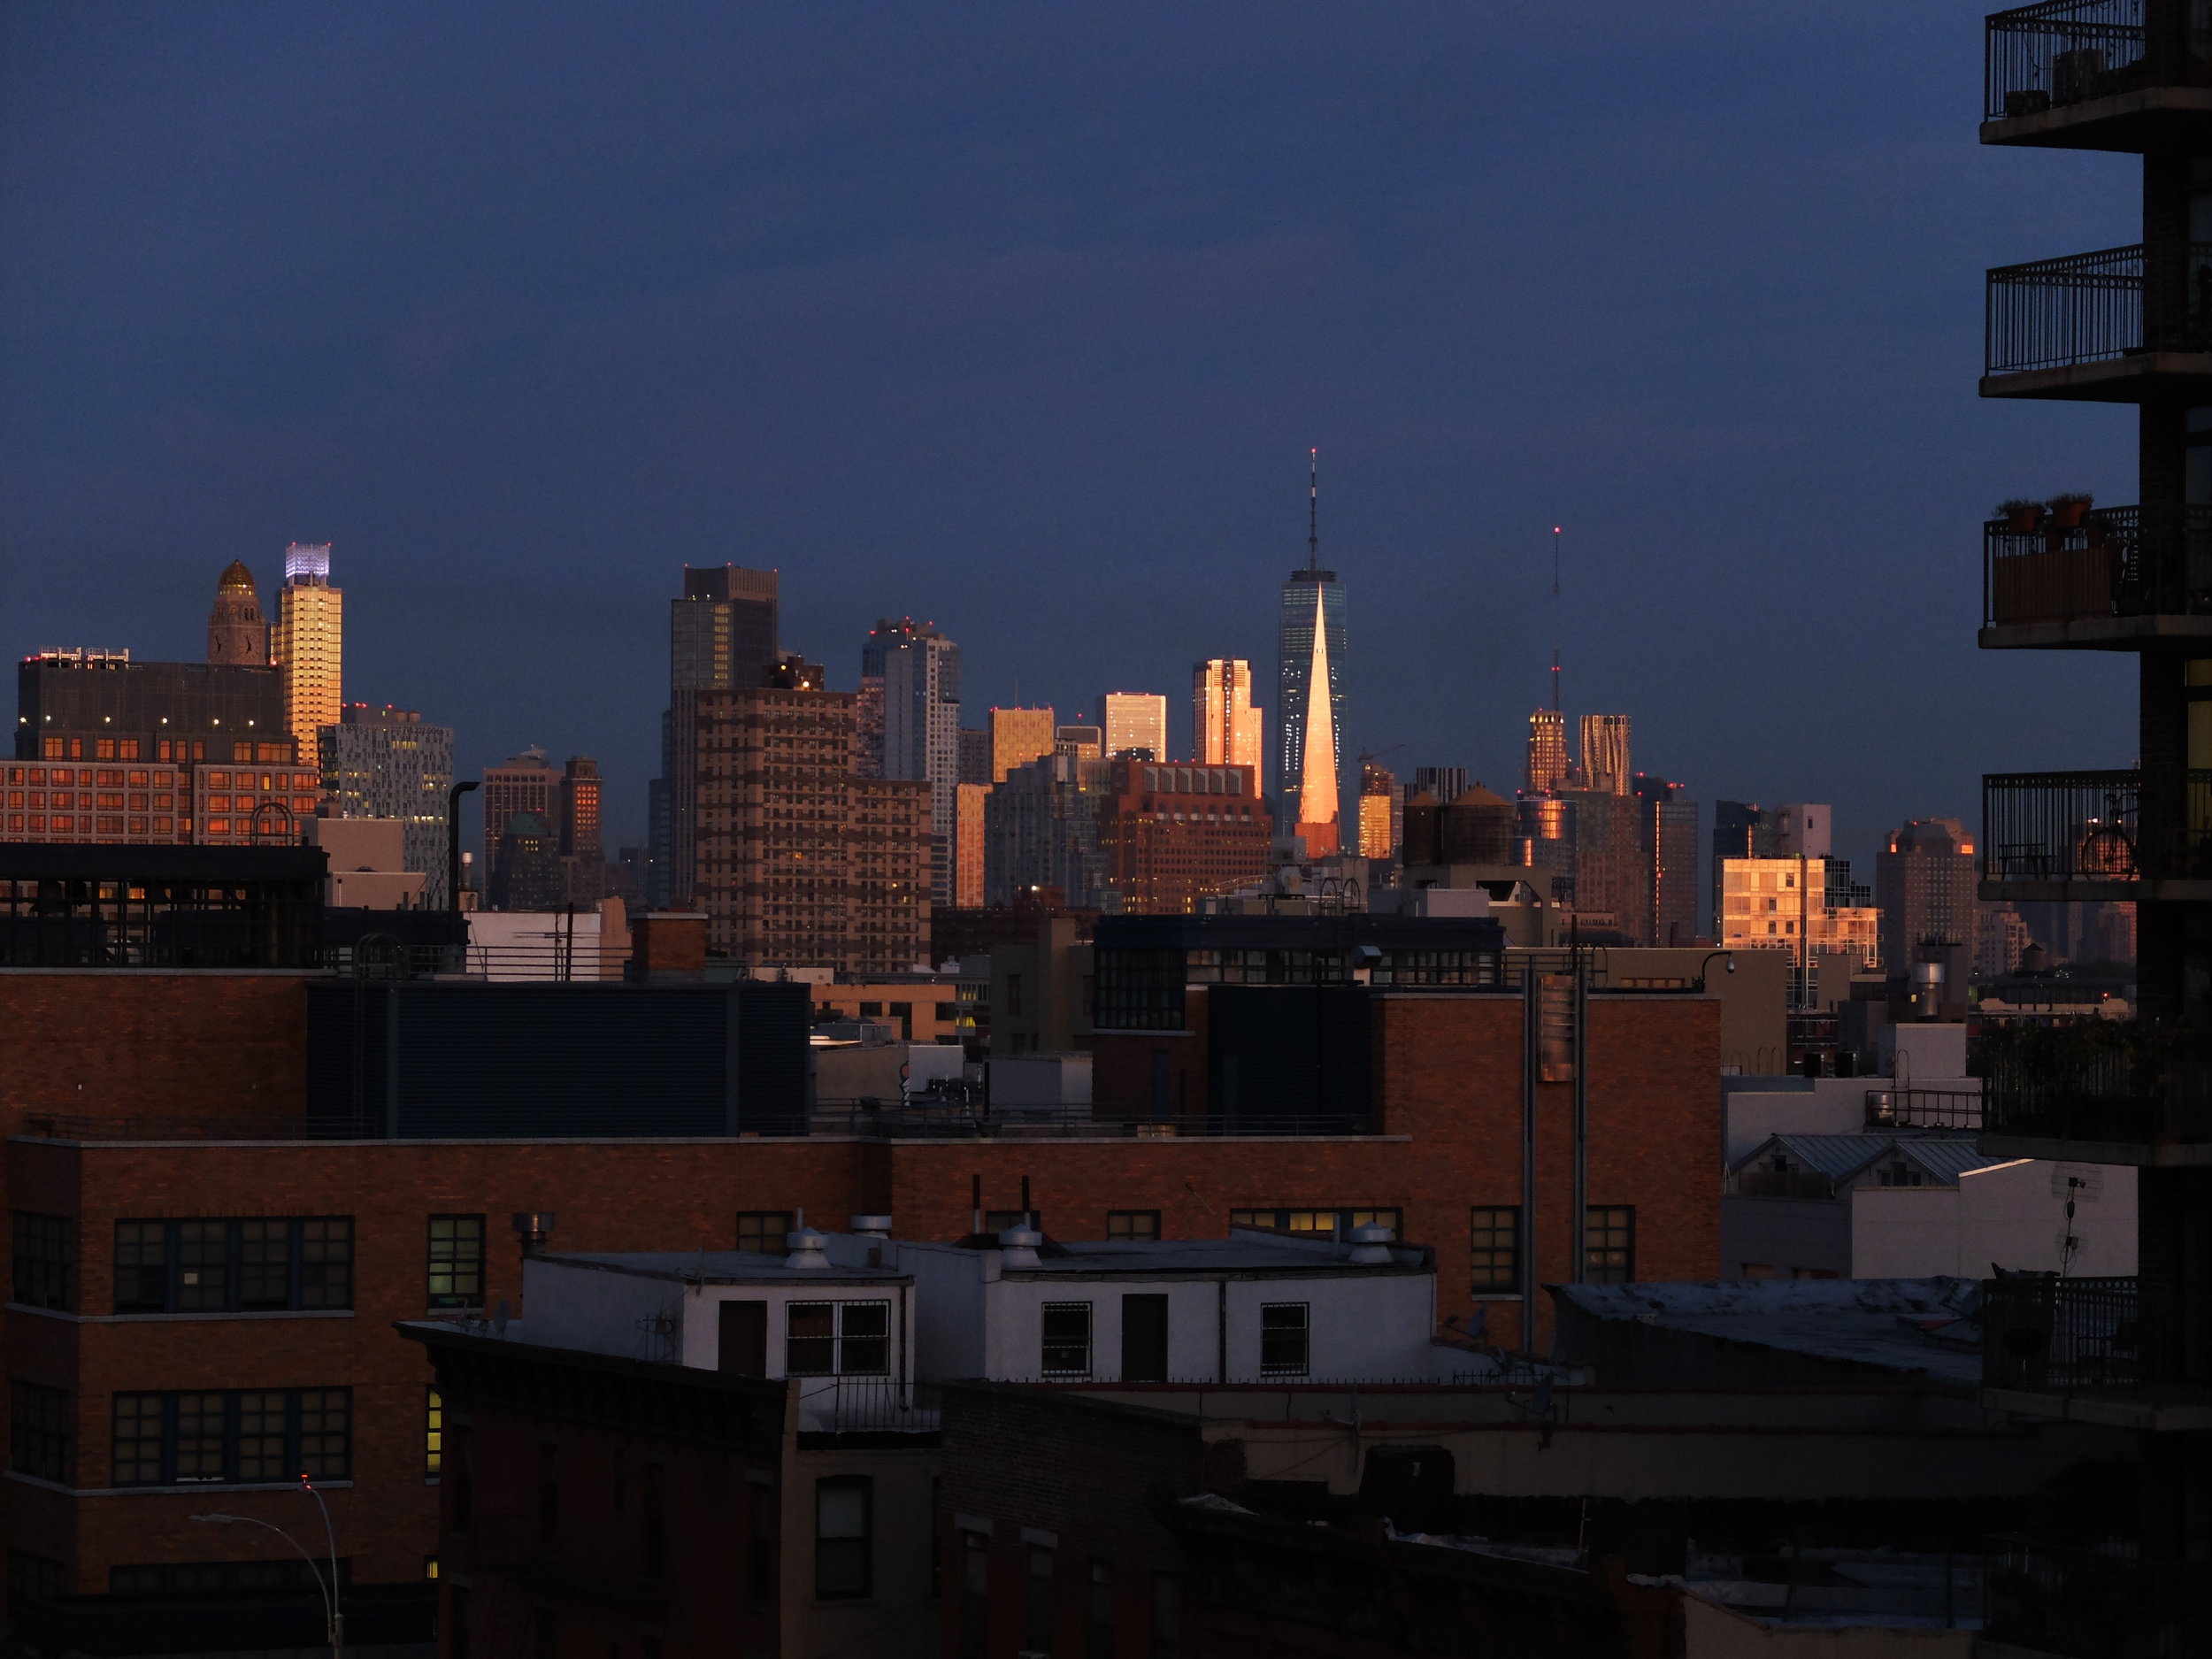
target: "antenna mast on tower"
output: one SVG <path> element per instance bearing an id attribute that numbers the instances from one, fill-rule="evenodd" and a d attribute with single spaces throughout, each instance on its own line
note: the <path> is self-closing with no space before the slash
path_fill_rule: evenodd
<path id="1" fill-rule="evenodd" d="M 1310 450 L 1310 499 L 1309 572 L 1317 572 L 1317 446 Z"/>
<path id="2" fill-rule="evenodd" d="M 1561 527 L 1555 526 L 1554 533 L 1554 647 L 1551 671 L 1551 682 L 1553 694 L 1552 709 L 1555 713 L 1561 711 L 1561 649 L 1562 618 L 1560 566 Z"/>

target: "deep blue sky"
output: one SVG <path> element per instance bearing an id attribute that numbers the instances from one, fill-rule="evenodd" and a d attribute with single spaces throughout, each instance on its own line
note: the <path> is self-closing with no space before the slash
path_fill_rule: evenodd
<path id="1" fill-rule="evenodd" d="M 2133 240 L 2128 158 L 1979 150 L 1980 9 L 1958 3 L 1174 4 L 472 4 L 18 1 L 0 29 L 0 645 L 121 644 L 147 657 L 198 657 L 215 573 L 237 555 L 267 582 L 288 539 L 331 541 L 348 604 L 347 692 L 456 725 L 465 771 L 530 743 L 601 759 L 615 835 L 636 836 L 665 687 L 665 606 L 684 561 L 780 567 L 787 639 L 853 685 L 862 634 L 879 613 L 931 617 L 962 642 L 971 706 L 1048 698 L 1071 712 L 1109 687 L 1168 691 L 1182 742 L 1193 659 L 1245 654 L 1271 680 L 1275 584 L 1303 554 L 1305 449 L 1324 452 L 1323 549 L 1350 591 L 1348 750 L 1403 744 L 1386 764 L 1457 763 L 1509 787 L 1550 654 L 1549 528 L 1567 527 L 1567 708 L 1631 712 L 1637 762 L 1715 797 L 1830 801 L 1851 854 L 1907 815 L 1976 814 L 1980 771 L 2130 763 L 2127 659 L 1977 653 L 1979 520 L 2000 496 L 2076 488 L 2133 499 L 2127 411 L 1978 401 L 1982 267 Z"/>

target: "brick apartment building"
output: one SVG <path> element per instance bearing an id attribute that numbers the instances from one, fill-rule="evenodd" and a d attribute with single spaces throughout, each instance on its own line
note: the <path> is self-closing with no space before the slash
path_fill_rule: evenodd
<path id="1" fill-rule="evenodd" d="M 393 1333 L 395 1322 L 521 1309 L 516 1214 L 550 1215 L 560 1250 L 721 1249 L 780 1237 L 797 1216 L 895 1215 L 903 1236 L 951 1240 L 971 1232 L 975 1214 L 1034 1208 L 1048 1233 L 1079 1240 L 1139 1226 L 1164 1239 L 1223 1237 L 1232 1222 L 1315 1232 L 1378 1219 L 1438 1253 L 1438 1310 L 1454 1328 L 1520 1345 L 1519 1311 L 1540 1278 L 1709 1278 L 1718 1270 L 1718 1003 L 1691 994 L 1590 995 L 1577 1044 L 1561 1048 L 1548 987 L 1501 984 L 1501 955 L 1490 949 L 1385 956 L 1367 985 L 1185 985 L 1183 955 L 1168 999 L 1186 1025 L 1099 1034 L 1099 1120 L 906 1139 L 895 1122 L 872 1134 L 475 1140 L 305 1139 L 308 974 L 299 972 L 0 972 L 0 1126 L 12 1220 L 4 1333 L 12 1428 L 5 1520 L 12 1582 L 63 1634 L 121 1605 L 100 1598 L 183 1586 L 250 1587 L 289 1553 L 259 1528 L 192 1525 L 211 1507 L 296 1528 L 310 1522 L 291 1465 L 304 1462 L 326 1492 L 351 1580 L 419 1608 L 435 1532 L 442 1425 L 424 1354 Z M 1333 1069 L 1343 1089 L 1365 1078 L 1358 1109 L 1266 1123 L 1230 1111 L 1217 1088 L 1256 1041 L 1309 1018 L 1320 992 L 1330 996 Z M 1151 1111 L 1159 1052 L 1196 1087 L 1164 1121 Z M 1578 1118 L 1587 1183 L 1578 1194 L 1571 1170 Z M 1194 927 L 1205 918 L 1134 918 L 1118 925 Z M 1101 1006 L 1126 1009 L 1102 976 Z"/>
<path id="2" fill-rule="evenodd" d="M 1274 822 L 1260 795 L 1257 767 L 1171 765 L 1119 759 L 1110 762 L 1110 786 L 1099 805 L 1098 838 L 1110 880 L 1125 914 L 1174 915 L 1192 913 L 1199 898 L 1233 891 L 1259 879 L 1269 867 Z"/>
<path id="3" fill-rule="evenodd" d="M 908 972 L 928 960 L 931 788 L 924 783 L 856 774 L 856 696 L 823 689 L 821 669 L 793 657 L 769 671 L 766 685 L 697 692 L 691 749 L 696 773 L 695 879 L 688 887 L 708 918 L 710 947 L 747 965 L 826 966 L 856 973 Z"/>

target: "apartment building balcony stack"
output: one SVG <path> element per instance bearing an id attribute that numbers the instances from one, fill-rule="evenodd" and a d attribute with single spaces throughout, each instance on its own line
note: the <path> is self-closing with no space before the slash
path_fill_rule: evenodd
<path id="1" fill-rule="evenodd" d="M 1983 1152 L 2057 1159 L 2068 1180 L 2095 1181 L 2097 1164 L 2137 1168 L 2139 1279 L 2074 1280 L 2061 1273 L 1998 1277 L 1984 1286 L 1984 1402 L 2001 1411 L 2091 1420 L 2133 1432 L 2139 1498 L 2134 1524 L 2099 1549 L 2012 1539 L 1991 1574 L 1985 1639 L 2014 1648 L 2070 1655 L 2212 1653 L 2212 1600 L 2205 1594 L 2203 1516 L 2212 1515 L 2212 1463 L 2176 1436 L 2212 1431 L 2212 8 L 2200 0 L 2051 0 L 1987 17 L 1980 137 L 1987 145 L 2104 151 L 2142 157 L 2122 189 L 2141 227 L 2133 243 L 2001 266 L 1988 272 L 1982 396 L 2128 403 L 2137 411 L 2135 504 L 2095 511 L 2078 497 L 2059 497 L 2048 518 L 2032 503 L 2009 503 L 1985 529 L 1982 647 L 2128 650 L 2139 660 L 2134 764 L 2124 770 L 1998 774 L 1984 779 L 1983 898 L 2135 902 L 2137 1020 L 1984 1038 Z"/>

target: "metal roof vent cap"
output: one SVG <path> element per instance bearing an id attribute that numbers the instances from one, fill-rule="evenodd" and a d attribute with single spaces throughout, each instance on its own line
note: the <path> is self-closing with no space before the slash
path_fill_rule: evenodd
<path id="1" fill-rule="evenodd" d="M 1024 1225 L 1018 1225 L 1004 1230 L 998 1235 L 1002 1267 L 1036 1267 L 1041 1264 L 1038 1248 L 1044 1241 L 1042 1233 Z"/>
<path id="2" fill-rule="evenodd" d="M 789 1252 L 784 1263 L 787 1267 L 796 1270 L 823 1270 L 831 1265 L 823 1249 L 824 1234 L 803 1225 L 798 1229 L 787 1234 L 786 1240 Z"/>
<path id="3" fill-rule="evenodd" d="M 1391 1264 L 1394 1259 L 1389 1247 L 1394 1236 L 1393 1229 L 1378 1224 L 1367 1224 L 1352 1229 L 1347 1238 L 1352 1246 L 1348 1258 L 1351 1263 L 1361 1264 Z"/>
<path id="4" fill-rule="evenodd" d="M 849 1230 L 856 1236 L 888 1240 L 893 1229 L 893 1217 L 888 1215 L 855 1215 L 849 1217 Z"/>

